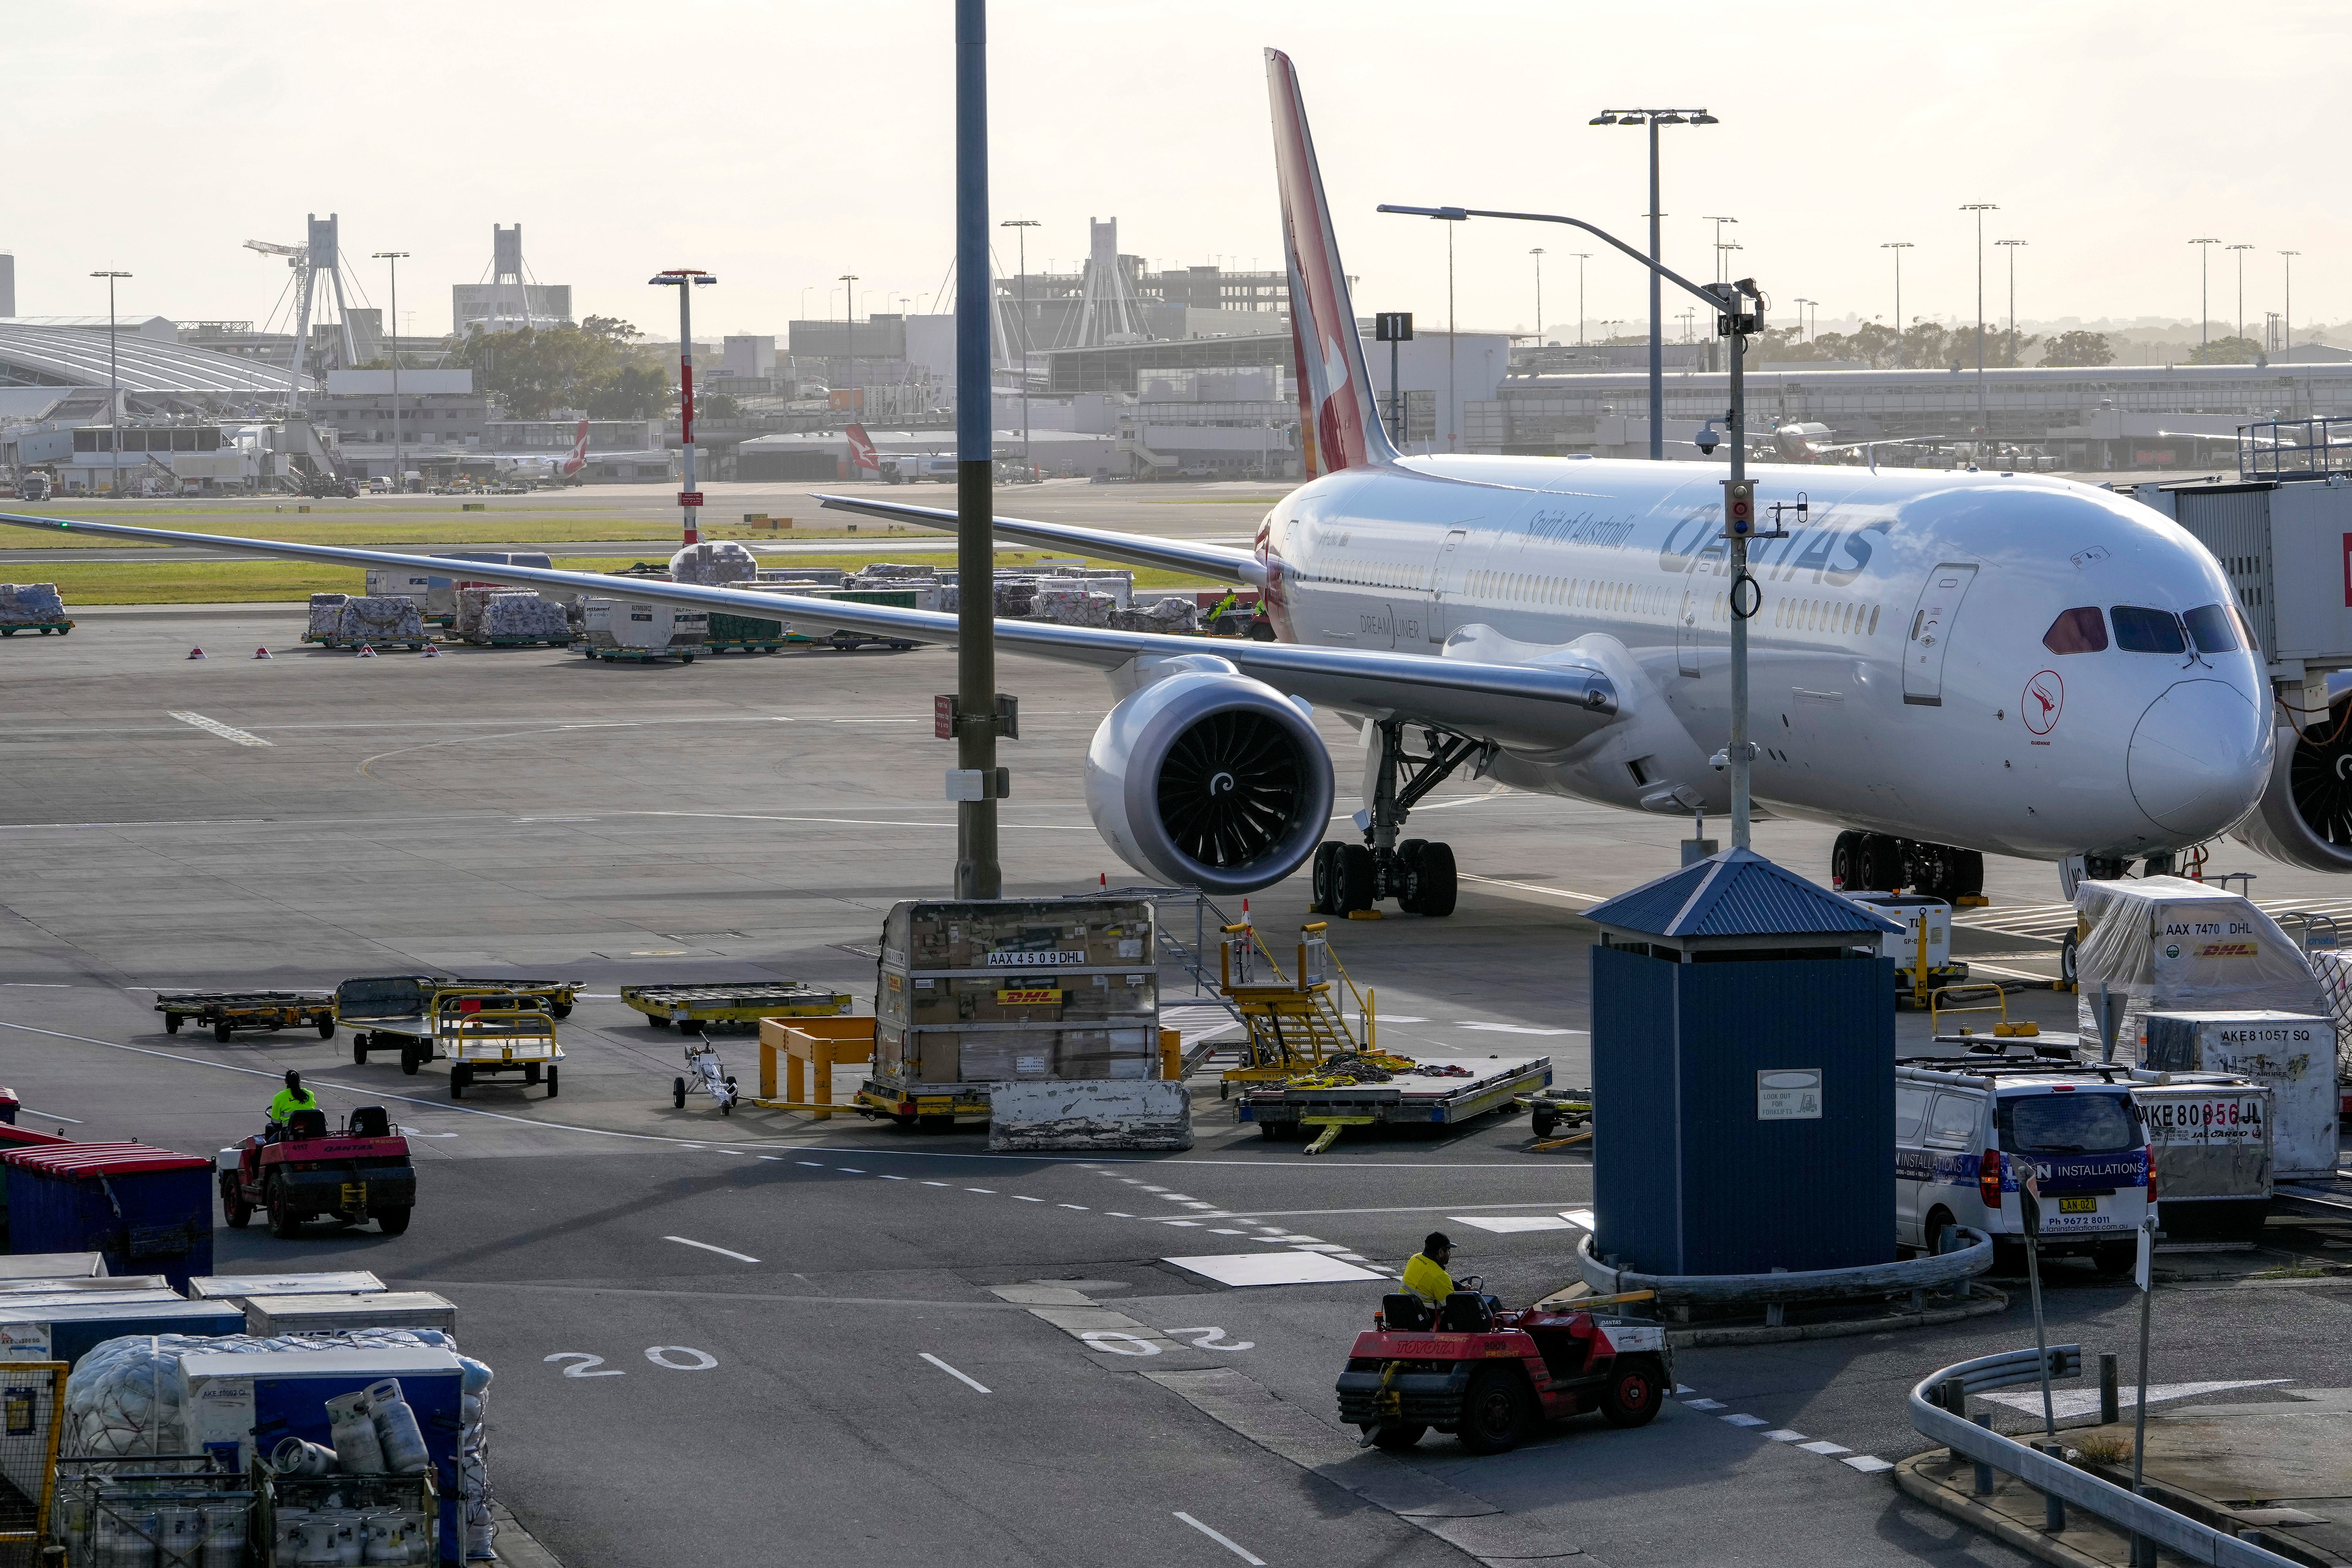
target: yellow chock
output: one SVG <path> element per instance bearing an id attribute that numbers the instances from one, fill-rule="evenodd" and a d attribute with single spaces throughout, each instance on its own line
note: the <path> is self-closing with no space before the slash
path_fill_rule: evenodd
<path id="1" fill-rule="evenodd" d="M 1347 917 L 1352 921 L 1378 921 L 1385 918 L 1381 910 L 1372 910 L 1350 911 Z"/>

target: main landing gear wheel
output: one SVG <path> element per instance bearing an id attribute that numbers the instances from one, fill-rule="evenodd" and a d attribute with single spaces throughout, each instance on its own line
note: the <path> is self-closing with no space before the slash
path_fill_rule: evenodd
<path id="1" fill-rule="evenodd" d="M 1452 914 L 1457 891 L 1454 856 L 1446 845 L 1415 837 L 1400 841 L 1398 836 L 1413 805 L 1466 763 L 1474 763 L 1474 777 L 1482 773 L 1494 750 L 1490 743 L 1425 725 L 1415 725 L 1423 750 L 1415 753 L 1407 745 L 1405 721 L 1377 721 L 1366 766 L 1364 795 L 1369 820 L 1363 845 L 1327 844 L 1319 848 L 1314 861 L 1314 909 L 1328 915 L 1343 916 L 1373 909 L 1383 900 L 1394 899 L 1404 911 L 1439 919 Z"/>

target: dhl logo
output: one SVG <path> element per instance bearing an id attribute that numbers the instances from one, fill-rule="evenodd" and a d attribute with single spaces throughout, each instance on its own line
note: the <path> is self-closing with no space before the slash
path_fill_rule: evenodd
<path id="1" fill-rule="evenodd" d="M 1063 1000 L 1063 992 L 1057 988 L 1002 989 L 995 994 L 998 1005 L 1007 1006 L 1037 1005 L 1059 1005 Z"/>
<path id="2" fill-rule="evenodd" d="M 2201 958 L 2248 957 L 2257 956 L 2257 949 L 2255 943 L 2243 942 L 2209 942 L 2199 949 L 2197 955 Z"/>

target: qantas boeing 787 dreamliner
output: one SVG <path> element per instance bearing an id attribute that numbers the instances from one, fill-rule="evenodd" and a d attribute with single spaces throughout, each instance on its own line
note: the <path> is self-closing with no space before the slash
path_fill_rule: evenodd
<path id="1" fill-rule="evenodd" d="M 1382 431 L 1293 65 L 1266 52 L 1308 481 L 1271 510 L 1251 552 L 1000 518 L 1000 536 L 1262 586 L 1278 642 L 1234 644 L 1007 620 L 997 624 L 1005 650 L 1100 667 L 1118 695 L 1085 762 L 1089 810 L 1107 841 L 1140 872 L 1221 894 L 1270 885 L 1314 860 L 1318 904 L 1335 912 L 1388 897 L 1433 916 L 1454 906 L 1454 859 L 1445 845 L 1402 837 L 1412 803 L 1463 766 L 1519 788 L 1674 816 L 1727 811 L 1728 588 L 1719 464 L 1475 456 L 1402 458 Z M 1753 552 L 1763 603 L 1750 624 L 1758 811 L 1843 826 L 1832 874 L 1846 885 L 1975 893 L 1985 851 L 2058 861 L 2079 855 L 2105 875 L 2239 829 L 2269 853 L 2340 869 L 2286 803 L 2264 670 L 2221 568 L 2192 537 L 2143 505 L 2094 487 L 2023 474 L 1805 470 L 1809 506 Z M 797 625 L 951 641 L 953 616 L 572 573 L 465 563 L 462 574 L 786 616 Z M 1334 768 L 1306 709 L 1318 702 L 1359 722 L 1363 798 L 1360 839 L 1328 842 Z M 436 559 L 14 516 L 8 521 L 331 561 L 452 570 Z M 952 512 L 836 496 L 827 505 L 950 528 Z"/>

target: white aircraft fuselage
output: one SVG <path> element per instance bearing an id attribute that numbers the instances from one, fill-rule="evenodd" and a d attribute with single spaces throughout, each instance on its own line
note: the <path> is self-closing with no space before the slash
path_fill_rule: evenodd
<path id="1" fill-rule="evenodd" d="M 2272 769 L 2273 721 L 2264 672 L 2219 565 L 2196 541 L 2147 507 L 2096 488 L 2045 477 L 1969 472 L 1809 470 L 1799 479 L 1759 473 L 1761 529 L 1779 500 L 1787 538 L 1754 542 L 1750 560 L 1763 599 L 1749 624 L 1754 797 L 1768 811 L 1916 839 L 2048 860 L 2080 853 L 2126 858 L 2182 848 L 2221 835 L 2254 805 Z M 1728 811 L 1728 776 L 1708 763 L 1729 739 L 1729 560 L 1722 531 L 1722 464 L 1455 456 L 1348 468 L 1305 484 L 1269 512 L 1259 537 L 1271 616 L 1286 641 L 1500 660 L 1602 665 L 1625 689 L 1631 720 L 1559 752 L 1504 751 L 1489 772 L 1517 787 L 1658 812 Z M 2052 629 L 2064 612 L 2087 608 L 2103 649 L 2059 653 L 2087 639 Z M 2116 618 L 2116 606 L 2160 614 Z"/>

